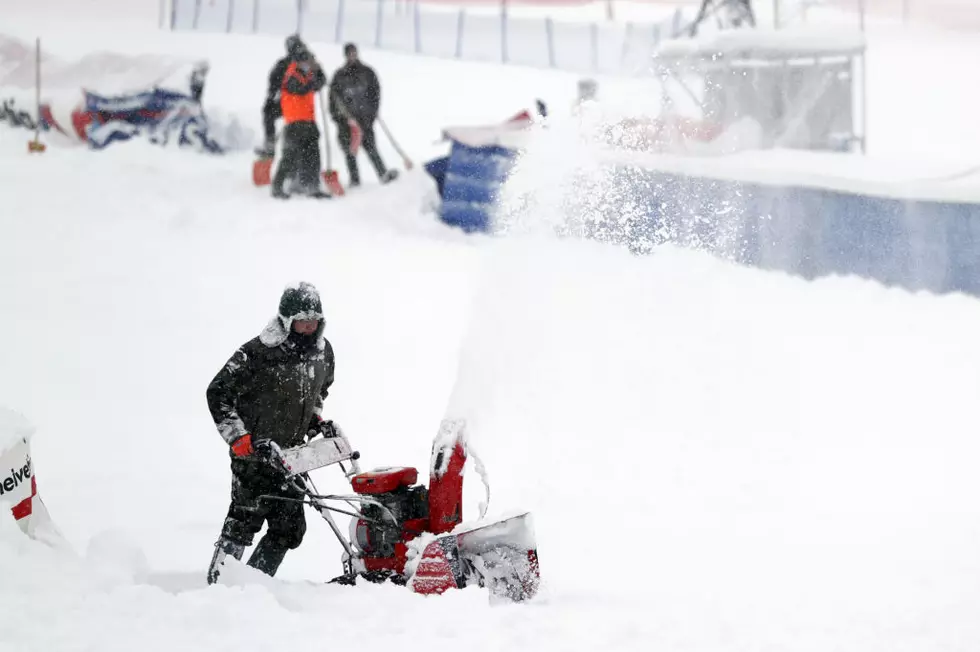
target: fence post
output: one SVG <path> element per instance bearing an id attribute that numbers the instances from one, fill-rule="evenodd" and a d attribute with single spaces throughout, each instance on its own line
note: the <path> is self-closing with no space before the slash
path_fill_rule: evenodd
<path id="1" fill-rule="evenodd" d="M 507 0 L 501 0 L 501 60 L 504 64 L 508 62 L 508 40 L 507 36 L 508 26 Z"/>
<path id="2" fill-rule="evenodd" d="M 255 33 L 257 32 L 259 17 L 259 12 L 260 0 L 253 0 L 253 9 L 252 32 Z"/>
<path id="3" fill-rule="evenodd" d="M 195 7 L 193 19 L 192 23 L 192 27 L 195 32 L 198 28 L 201 8 L 201 0 L 195 0 Z"/>
<path id="4" fill-rule="evenodd" d="M 158 5 L 158 29 L 162 30 L 164 26 L 165 16 L 165 0 L 159 0 Z"/>
<path id="5" fill-rule="evenodd" d="M 339 0 L 336 19 L 335 32 L 335 43 L 341 43 L 343 32 L 344 10 L 344 0 Z"/>
<path id="6" fill-rule="evenodd" d="M 598 73 L 599 67 L 598 35 L 598 28 L 597 23 L 593 22 L 590 29 L 592 57 L 593 71 Z"/>
<path id="7" fill-rule="evenodd" d="M 413 26 L 414 30 L 415 50 L 416 53 L 422 53 L 421 20 L 419 2 L 415 0 L 414 5 Z"/>
<path id="8" fill-rule="evenodd" d="M 302 34 L 303 14 L 303 0 L 297 0 L 297 21 L 296 34 Z"/>
<path id="9" fill-rule="evenodd" d="M 461 8 L 458 12 L 456 50 L 455 55 L 457 59 L 462 59 L 465 18 L 465 9 Z"/>
<path id="10" fill-rule="evenodd" d="M 556 67 L 556 62 L 554 42 L 554 29 L 553 20 L 550 16 L 545 18 L 546 40 L 548 55 L 549 65 L 552 69 Z"/>
<path id="11" fill-rule="evenodd" d="M 679 7 L 675 12 L 673 17 L 672 32 L 672 38 L 676 38 L 681 32 L 681 27 L 683 19 L 683 15 L 682 11 Z"/>
<path id="12" fill-rule="evenodd" d="M 633 33 L 634 25 L 632 21 L 628 21 L 626 24 L 624 33 L 622 50 L 621 53 L 620 68 L 623 68 L 627 59 L 630 49 Z"/>
<path id="13" fill-rule="evenodd" d="M 234 13 L 235 0 L 229 0 L 228 11 L 227 15 L 226 28 L 226 33 L 231 33 L 233 21 Z"/>
<path id="14" fill-rule="evenodd" d="M 375 47 L 379 49 L 381 48 L 383 23 L 383 4 L 384 0 L 378 0 L 377 5 L 376 26 Z"/>
<path id="15" fill-rule="evenodd" d="M 171 12 L 170 21 L 170 25 L 171 31 L 175 31 L 176 27 L 177 11 L 177 4 L 178 0 L 171 0 L 170 5 Z"/>
<path id="16" fill-rule="evenodd" d="M 653 26 L 652 43 L 655 48 L 660 43 L 661 39 L 661 24 L 654 24 Z"/>

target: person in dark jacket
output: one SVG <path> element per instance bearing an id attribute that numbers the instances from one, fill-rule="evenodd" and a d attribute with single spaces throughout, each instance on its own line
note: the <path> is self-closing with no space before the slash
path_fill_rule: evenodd
<path id="1" fill-rule="evenodd" d="M 264 138 L 264 143 L 262 147 L 256 149 L 256 154 L 263 158 L 273 158 L 275 153 L 275 126 L 276 120 L 282 117 L 280 102 L 280 94 L 286 72 L 292 60 L 292 53 L 307 48 L 298 35 L 291 35 L 285 40 L 286 56 L 277 60 L 269 74 L 267 95 L 262 110 Z"/>
<path id="2" fill-rule="evenodd" d="M 374 70 L 359 60 L 357 48 L 352 42 L 344 45 L 345 65 L 337 70 L 330 85 L 329 109 L 332 120 L 336 123 L 338 131 L 338 141 L 345 156 L 351 186 L 361 185 L 356 156 L 351 153 L 352 133 L 352 121 L 361 129 L 363 146 L 380 180 L 384 183 L 390 182 L 397 177 L 397 171 L 387 169 L 377 149 L 374 127 L 379 111 L 381 90 L 378 78 Z"/>
<path id="3" fill-rule="evenodd" d="M 330 198 L 320 187 L 320 157 L 319 142 L 320 132 L 315 120 L 315 109 L 316 93 L 326 85 L 326 77 L 320 65 L 305 46 L 300 45 L 291 54 L 291 60 L 284 77 L 280 95 L 280 103 L 285 126 L 283 155 L 272 183 L 272 196 L 284 199 L 289 197 L 284 188 L 285 179 L 295 176 L 297 189 L 303 194 L 320 198 Z"/>
<path id="4" fill-rule="evenodd" d="M 209 410 L 219 433 L 229 447 L 232 475 L 231 503 L 208 572 L 208 584 L 214 583 L 227 554 L 239 560 L 267 520 L 268 528 L 248 561 L 248 565 L 271 575 L 275 574 L 288 550 L 298 548 L 307 530 L 303 506 L 298 502 L 259 500 L 261 495 L 300 498 L 295 489 L 285 487 L 285 476 L 267 461 L 271 441 L 284 448 L 297 446 L 318 435 L 335 436 L 339 430 L 332 421 L 323 421 L 321 414 L 324 400 L 334 380 L 334 352 L 325 335 L 321 300 L 315 286 L 305 282 L 286 288 L 281 296 L 278 313 L 258 336 L 241 346 L 212 380 L 206 393 Z"/>

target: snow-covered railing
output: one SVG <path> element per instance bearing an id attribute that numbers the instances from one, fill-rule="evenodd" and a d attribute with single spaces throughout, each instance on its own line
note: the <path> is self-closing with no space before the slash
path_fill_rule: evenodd
<path id="1" fill-rule="evenodd" d="M 237 33 L 257 33 L 285 35 L 298 32 L 310 41 L 354 42 L 363 47 L 466 60 L 505 63 L 589 73 L 615 73 L 644 71 L 651 51 L 662 40 L 677 35 L 687 26 L 680 8 L 662 22 L 565 22 L 546 17 L 538 18 L 516 17 L 508 14 L 505 2 L 498 13 L 396 0 L 165 0 L 170 2 L 168 20 L 164 21 L 171 30 Z"/>

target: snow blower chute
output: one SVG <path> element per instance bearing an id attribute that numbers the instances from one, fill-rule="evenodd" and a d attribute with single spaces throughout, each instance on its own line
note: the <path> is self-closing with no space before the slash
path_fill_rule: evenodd
<path id="1" fill-rule="evenodd" d="M 352 449 L 344 433 L 289 449 L 274 448 L 274 461 L 306 496 L 306 501 L 326 520 L 343 547 L 344 574 L 331 581 L 354 586 L 358 579 L 403 585 L 419 594 L 440 594 L 450 589 L 477 586 L 489 588 L 492 596 L 520 602 L 535 596 L 540 578 L 533 526 L 529 512 L 499 520 L 480 520 L 464 525 L 462 499 L 463 471 L 468 455 L 464 421 L 446 420 L 432 445 L 429 486 L 417 484 L 418 470 L 410 467 L 384 467 L 362 472 L 358 464 L 360 454 Z M 351 483 L 354 495 L 319 495 L 307 473 L 337 463 Z M 344 536 L 331 513 L 351 515 L 349 538 Z M 345 502 L 354 512 L 329 505 L 329 501 Z"/>

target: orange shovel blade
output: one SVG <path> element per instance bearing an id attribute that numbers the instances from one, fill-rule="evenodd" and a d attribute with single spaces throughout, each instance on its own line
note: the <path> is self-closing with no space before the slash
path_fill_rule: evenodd
<path id="1" fill-rule="evenodd" d="M 327 170 L 322 173 L 323 179 L 330 193 L 335 196 L 344 196 L 345 191 L 339 180 L 338 173 L 334 170 Z"/>
<path id="2" fill-rule="evenodd" d="M 253 183 L 257 186 L 263 186 L 271 184 L 271 175 L 272 159 L 261 159 L 255 161 L 253 164 Z"/>

